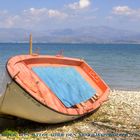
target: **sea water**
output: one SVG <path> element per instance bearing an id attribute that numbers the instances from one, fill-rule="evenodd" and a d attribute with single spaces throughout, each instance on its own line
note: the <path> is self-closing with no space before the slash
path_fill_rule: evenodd
<path id="1" fill-rule="evenodd" d="M 83 59 L 95 70 L 110 87 L 111 89 L 124 90 L 140 90 L 140 45 L 138 44 L 55 44 L 35 43 L 37 44 L 33 44 L 33 51 L 35 52 L 39 52 L 40 54 L 51 55 L 55 55 L 63 51 L 63 55 L 67 57 L 74 57 Z M 1 77 L 0 81 L 3 79 L 2 75 L 5 68 L 6 63 L 9 58 L 16 55 L 24 54 L 28 54 L 29 50 L 29 44 L 23 43 L 1 43 L 0 46 L 0 73 Z"/>

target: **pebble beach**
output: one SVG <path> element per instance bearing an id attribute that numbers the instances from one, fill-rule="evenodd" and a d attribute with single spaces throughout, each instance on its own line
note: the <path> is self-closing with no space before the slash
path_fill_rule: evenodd
<path id="1" fill-rule="evenodd" d="M 1 137 L 0 135 L 1 140 L 10 139 L 53 139 L 80 139 L 105 140 L 103 139 L 114 140 L 114 139 L 118 140 L 122 139 L 122 140 L 126 139 L 135 140 L 139 140 L 140 138 L 140 91 L 126 91 L 112 90 L 109 96 L 109 100 L 102 105 L 97 111 L 84 117 L 74 121 L 65 123 L 52 125 L 48 124 L 41 124 L 27 121 L 19 119 L 15 121 L 15 125 L 9 129 L 2 129 L 1 132 Z M 13 136 L 9 134 L 14 134 L 14 136 Z"/>

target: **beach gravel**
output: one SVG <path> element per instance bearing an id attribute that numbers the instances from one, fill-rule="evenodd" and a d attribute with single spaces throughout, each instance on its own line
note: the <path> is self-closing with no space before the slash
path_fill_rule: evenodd
<path id="1" fill-rule="evenodd" d="M 109 140 L 140 140 L 140 91 L 126 91 L 112 90 L 109 96 L 109 100 L 102 105 L 96 112 L 74 121 L 65 123 L 52 125 L 44 124 L 40 124 L 32 122 L 24 121 L 24 125 L 19 125 L 14 128 L 15 131 L 18 132 L 19 136 L 15 137 L 14 138 L 14 139 L 23 138 L 20 133 L 24 133 L 28 134 L 26 138 L 33 139 L 65 139 L 65 140 L 70 139 L 81 139 L 104 140 L 108 139 Z M 1 140 L 6 138 L 1 136 Z M 1 133 L 2 133 L 7 130 L 2 130 Z"/>

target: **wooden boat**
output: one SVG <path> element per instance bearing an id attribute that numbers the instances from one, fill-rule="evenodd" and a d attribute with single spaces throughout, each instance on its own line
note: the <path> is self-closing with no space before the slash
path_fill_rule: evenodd
<path id="1" fill-rule="evenodd" d="M 0 97 L 0 114 L 6 114 L 11 115 L 30 120 L 43 123 L 57 123 L 64 122 L 76 119 L 93 111 L 100 107 L 102 103 L 106 101 L 109 93 L 109 88 L 107 85 L 100 77 L 84 60 L 64 57 L 62 56 L 57 56 L 37 55 L 31 54 L 33 55 L 21 55 L 13 57 L 8 60 L 6 68 L 9 75 L 10 79 L 7 85 L 6 91 Z"/>

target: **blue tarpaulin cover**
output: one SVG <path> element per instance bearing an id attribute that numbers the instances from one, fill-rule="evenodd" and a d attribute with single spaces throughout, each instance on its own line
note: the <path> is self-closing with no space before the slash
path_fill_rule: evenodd
<path id="1" fill-rule="evenodd" d="M 96 92 L 96 90 L 92 87 L 89 84 L 75 68 L 71 67 L 42 67 L 38 66 L 40 67 L 33 67 L 32 69 L 40 78 L 52 91 L 62 102 L 66 107 L 70 107 L 81 102 L 83 102 L 91 98 Z"/>

